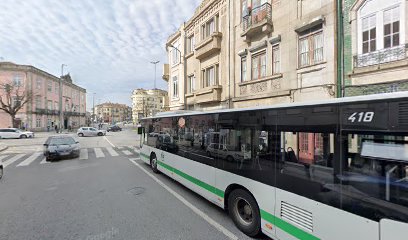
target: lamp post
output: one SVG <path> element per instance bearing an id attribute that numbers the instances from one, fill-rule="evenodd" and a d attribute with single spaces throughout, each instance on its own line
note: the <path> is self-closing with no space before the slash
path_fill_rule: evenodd
<path id="1" fill-rule="evenodd" d="M 63 76 L 64 71 L 64 67 L 68 65 L 65 64 L 62 64 L 61 67 L 61 75 L 59 83 L 59 100 L 60 118 L 60 122 L 59 126 L 60 132 L 62 129 L 64 116 L 63 109 L 62 98 L 63 100 L 62 92 L 63 94 L 62 87 L 63 89 L 62 79 L 64 75 Z"/>
<path id="2" fill-rule="evenodd" d="M 153 61 L 149 63 L 154 64 L 155 68 L 155 72 L 154 85 L 154 89 L 156 89 L 156 68 L 157 64 L 161 61 Z"/>
<path id="3" fill-rule="evenodd" d="M 92 121 L 95 122 L 96 115 L 95 110 L 95 97 L 96 93 L 93 93 L 93 112 Z"/>

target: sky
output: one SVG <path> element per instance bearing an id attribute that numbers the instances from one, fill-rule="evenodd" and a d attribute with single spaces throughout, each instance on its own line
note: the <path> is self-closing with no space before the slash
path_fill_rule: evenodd
<path id="1" fill-rule="evenodd" d="M 87 90 L 87 105 L 88 109 L 92 108 L 93 93 L 95 93 L 95 104 L 108 101 L 129 104 L 132 90 L 138 88 L 153 88 L 155 75 L 153 61 L 161 61 L 157 66 L 157 87 L 167 90 L 166 82 L 161 79 L 163 63 L 167 63 L 165 44 L 167 38 L 179 28 L 181 24 L 191 17 L 201 0 L 65 0 L 61 1 L 49 0 L 1 0 L 0 7 L 0 61 L 9 61 L 18 64 L 31 65 L 57 76 L 61 76 L 61 64 L 68 65 L 64 69 L 64 74 L 69 73 L 73 79 L 74 83 Z"/>

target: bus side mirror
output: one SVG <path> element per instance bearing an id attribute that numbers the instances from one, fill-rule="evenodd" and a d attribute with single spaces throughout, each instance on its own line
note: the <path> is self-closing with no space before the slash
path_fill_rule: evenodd
<path id="1" fill-rule="evenodd" d="M 142 135 L 144 131 L 144 128 L 142 127 L 138 127 L 138 131 L 137 129 L 139 135 Z"/>

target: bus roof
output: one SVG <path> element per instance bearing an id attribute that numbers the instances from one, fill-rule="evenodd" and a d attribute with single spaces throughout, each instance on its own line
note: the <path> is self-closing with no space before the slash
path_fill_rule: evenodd
<path id="1" fill-rule="evenodd" d="M 347 97 L 313 101 L 298 102 L 277 104 L 273 105 L 260 106 L 247 108 L 224 109 L 209 111 L 198 111 L 188 112 L 190 111 L 176 113 L 164 114 L 163 115 L 144 118 L 142 120 L 146 119 L 165 118 L 169 117 L 188 116 L 194 115 L 215 114 L 220 113 L 248 111 L 259 110 L 264 110 L 286 108 L 299 107 L 308 106 L 333 104 L 350 103 L 371 101 L 390 100 L 402 98 L 408 98 L 408 91 L 401 92 L 385 93 L 360 96 Z"/>

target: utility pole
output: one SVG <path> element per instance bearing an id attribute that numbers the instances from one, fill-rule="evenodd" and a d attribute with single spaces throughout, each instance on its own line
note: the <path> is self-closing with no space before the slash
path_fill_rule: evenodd
<path id="1" fill-rule="evenodd" d="M 63 102 L 63 95 L 62 97 L 63 91 L 63 85 L 62 81 L 64 74 L 63 76 L 64 70 L 64 66 L 68 66 L 66 64 L 62 64 L 61 67 L 61 75 L 59 83 L 59 99 L 60 119 L 59 123 L 60 121 L 59 128 L 61 132 L 63 125 L 64 114 L 63 111 L 63 105 L 62 100 Z"/>
<path id="2" fill-rule="evenodd" d="M 155 72 L 154 85 L 154 89 L 156 89 L 156 68 L 157 64 L 161 61 L 152 61 L 151 64 L 154 64 L 155 68 Z"/>

